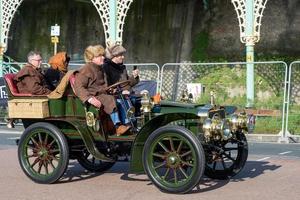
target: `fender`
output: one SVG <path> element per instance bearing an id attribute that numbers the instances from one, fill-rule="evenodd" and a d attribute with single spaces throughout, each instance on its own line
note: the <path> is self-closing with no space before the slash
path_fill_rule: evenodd
<path id="1" fill-rule="evenodd" d="M 93 137 L 86 126 L 81 126 L 83 125 L 79 122 L 81 121 L 71 120 L 60 120 L 72 125 L 78 132 L 82 138 L 83 141 L 88 151 L 97 159 L 108 162 L 115 162 L 115 160 L 107 157 L 98 150 L 94 143 L 94 141 Z"/>
<path id="2" fill-rule="evenodd" d="M 131 149 L 130 170 L 133 173 L 143 173 L 144 169 L 142 163 L 142 157 L 144 144 L 147 139 L 151 133 L 159 127 L 164 126 L 173 121 L 179 120 L 182 119 L 195 119 L 199 118 L 196 114 L 192 113 L 186 113 L 180 112 L 182 113 L 172 113 L 162 114 L 154 118 L 147 122 L 139 132 L 136 137 L 134 141 Z"/>

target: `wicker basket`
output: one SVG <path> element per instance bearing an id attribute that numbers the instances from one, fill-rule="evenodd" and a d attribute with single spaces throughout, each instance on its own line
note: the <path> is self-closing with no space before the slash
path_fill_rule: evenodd
<path id="1" fill-rule="evenodd" d="M 14 99 L 8 101 L 8 114 L 9 118 L 44 118 L 49 117 L 48 99 Z"/>

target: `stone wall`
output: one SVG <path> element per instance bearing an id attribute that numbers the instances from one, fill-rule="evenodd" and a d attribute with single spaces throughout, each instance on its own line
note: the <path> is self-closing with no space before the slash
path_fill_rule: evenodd
<path id="1" fill-rule="evenodd" d="M 210 0 L 208 9 L 204 8 L 202 0 L 134 0 L 128 13 L 123 35 L 124 45 L 128 50 L 127 62 L 154 62 L 160 64 L 168 62 L 177 62 L 191 60 L 191 52 L 203 45 L 195 43 L 200 32 L 206 32 L 208 36 L 207 46 L 204 50 L 208 58 L 222 57 L 229 61 L 244 60 L 245 49 L 239 38 L 239 29 L 236 14 L 230 0 Z M 71 56 L 73 60 L 80 60 L 85 47 L 90 44 L 104 43 L 104 35 L 101 21 L 95 8 L 89 0 L 24 0 L 14 18 L 10 31 L 10 37 L 7 55 L 19 61 L 24 61 L 29 50 L 38 48 L 43 54 L 45 59 L 49 58 L 53 51 L 53 46 L 50 41 L 50 26 L 56 23 L 61 26 L 61 35 L 58 50 L 66 50 Z M 298 56 L 300 52 L 300 39 L 299 35 L 300 29 L 300 12 L 296 12 L 300 9 L 300 0 L 269 0 L 263 16 L 261 30 L 261 41 L 254 47 L 257 55 L 281 55 Z"/>

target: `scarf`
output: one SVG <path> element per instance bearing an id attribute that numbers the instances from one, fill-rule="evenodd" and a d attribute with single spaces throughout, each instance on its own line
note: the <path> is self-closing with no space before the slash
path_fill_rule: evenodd
<path id="1" fill-rule="evenodd" d="M 116 83 L 123 80 L 121 80 L 122 75 L 126 69 L 126 66 L 122 64 L 117 64 L 108 59 L 107 59 L 104 64 L 103 67 L 105 74 L 106 72 L 108 86 L 109 86 Z"/>

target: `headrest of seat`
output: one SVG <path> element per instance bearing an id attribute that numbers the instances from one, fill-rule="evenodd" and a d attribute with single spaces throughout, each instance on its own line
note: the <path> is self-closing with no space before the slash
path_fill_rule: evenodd
<path id="1" fill-rule="evenodd" d="M 8 88 L 12 94 L 12 95 L 16 96 L 19 92 L 14 80 L 14 76 L 15 78 L 16 74 L 9 73 L 11 74 L 6 74 L 4 75 L 4 79 L 6 82 L 8 86 Z"/>

